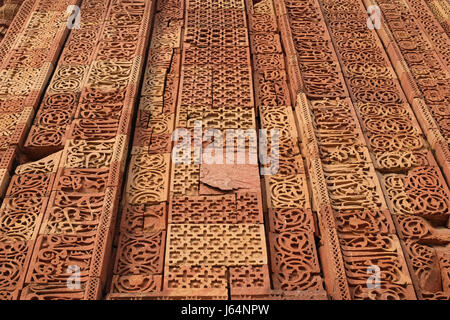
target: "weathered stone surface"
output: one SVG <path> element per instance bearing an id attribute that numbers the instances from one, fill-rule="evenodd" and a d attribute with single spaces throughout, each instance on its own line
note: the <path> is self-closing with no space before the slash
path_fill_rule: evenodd
<path id="1" fill-rule="evenodd" d="M 449 6 L 445 0 L 109 0 L 0 0 L 0 300 L 189 299 L 332 299 L 337 300 L 450 299 L 450 205 L 449 44 Z M 81 27 L 68 28 L 68 5 L 81 6 Z M 377 29 L 376 10 L 383 16 Z"/>

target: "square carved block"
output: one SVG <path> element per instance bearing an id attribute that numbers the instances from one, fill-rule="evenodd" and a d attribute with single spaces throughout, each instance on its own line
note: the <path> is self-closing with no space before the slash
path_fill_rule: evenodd
<path id="1" fill-rule="evenodd" d="M 134 205 L 153 203 L 164 201 L 166 201 L 168 196 L 170 164 L 170 154 L 166 153 L 167 154 L 142 154 L 134 155 L 131 160 L 127 186 L 126 189 L 128 203 Z"/>

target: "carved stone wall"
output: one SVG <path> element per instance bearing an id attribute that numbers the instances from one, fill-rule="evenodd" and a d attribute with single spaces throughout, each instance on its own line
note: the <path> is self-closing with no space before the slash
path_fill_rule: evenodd
<path id="1" fill-rule="evenodd" d="M 450 58 L 448 4 L 445 0 L 39 0 L 0 1 L 0 300 L 63 300 L 262 299 L 325 300 L 450 299 L 450 241 L 449 62 Z M 371 28 L 369 23 L 379 8 L 380 28 Z M 78 10 L 79 6 L 80 27 L 70 27 Z"/>

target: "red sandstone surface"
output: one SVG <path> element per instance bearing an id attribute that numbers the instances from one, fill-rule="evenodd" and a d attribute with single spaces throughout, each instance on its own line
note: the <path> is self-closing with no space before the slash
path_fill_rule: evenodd
<path id="1" fill-rule="evenodd" d="M 40 0 L 4 1 L 0 1 L 0 300 L 121 299 L 330 299 L 334 300 L 383 299 L 450 299 L 450 85 L 449 3 L 445 0 Z M 195 123 L 202 123 L 201 134 L 213 128 L 231 143 L 233 156 L 242 148 L 250 159 L 250 140 L 239 146 L 226 130 L 279 130 L 279 169 L 271 174 L 260 174 L 267 163 L 207 163 L 203 161 L 178 162 L 170 155 L 179 142 L 172 142 L 173 132 L 195 133 Z M 81 27 L 68 28 L 70 5 L 80 6 Z M 380 28 L 368 28 L 368 8 L 378 7 L 381 17 Z M 199 160 L 193 148 L 183 156 Z M 199 142 L 205 149 L 218 141 Z"/>

